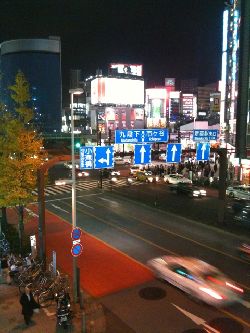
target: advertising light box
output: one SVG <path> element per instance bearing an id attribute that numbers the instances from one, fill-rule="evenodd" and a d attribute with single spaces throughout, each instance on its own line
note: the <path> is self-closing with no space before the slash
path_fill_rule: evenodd
<path id="1" fill-rule="evenodd" d="M 142 65 L 140 64 L 127 64 L 115 63 L 111 63 L 110 66 L 111 69 L 113 69 L 117 70 L 117 73 L 122 74 L 128 74 L 137 76 L 141 76 L 143 75 L 142 71 Z"/>
<path id="2" fill-rule="evenodd" d="M 105 104 L 136 105 L 144 105 L 144 81 L 142 80 L 125 79 L 119 78 L 97 78 L 91 81 L 91 104 Z"/>

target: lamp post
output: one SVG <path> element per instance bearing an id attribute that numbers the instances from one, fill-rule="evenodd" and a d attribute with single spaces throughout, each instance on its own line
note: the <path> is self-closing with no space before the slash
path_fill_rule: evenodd
<path id="1" fill-rule="evenodd" d="M 75 89 L 71 89 L 69 90 L 70 96 L 71 118 L 71 152 L 72 174 L 72 229 L 76 228 L 76 180 L 75 165 L 75 161 L 74 140 L 74 120 L 73 103 L 74 95 L 79 95 L 83 93 L 83 89 L 81 88 L 77 88 Z M 73 258 L 73 299 L 76 304 L 77 301 L 77 259 L 74 255 Z"/>

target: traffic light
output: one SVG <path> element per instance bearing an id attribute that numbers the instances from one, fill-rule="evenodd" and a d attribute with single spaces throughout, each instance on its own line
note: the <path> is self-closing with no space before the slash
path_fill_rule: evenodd
<path id="1" fill-rule="evenodd" d="M 75 145 L 76 148 L 80 148 L 81 145 L 80 142 L 76 142 Z"/>

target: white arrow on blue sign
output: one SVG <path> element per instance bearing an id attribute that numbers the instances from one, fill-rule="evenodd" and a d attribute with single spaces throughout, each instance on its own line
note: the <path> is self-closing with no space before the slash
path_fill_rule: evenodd
<path id="1" fill-rule="evenodd" d="M 134 146 L 134 164 L 146 164 L 151 163 L 151 146 L 150 144 L 142 145 L 137 144 L 135 145 Z"/>
<path id="2" fill-rule="evenodd" d="M 209 160 L 210 152 L 210 144 L 208 143 L 199 143 L 197 144 L 196 155 L 196 160 L 198 161 Z"/>
<path id="3" fill-rule="evenodd" d="M 179 163 L 181 160 L 181 155 L 182 147 L 181 143 L 172 143 L 167 145 L 167 151 L 166 162 L 171 163 Z"/>
<path id="4" fill-rule="evenodd" d="M 94 168 L 96 169 L 109 168 L 113 168 L 114 166 L 114 151 L 113 146 L 96 146 L 94 149 Z"/>

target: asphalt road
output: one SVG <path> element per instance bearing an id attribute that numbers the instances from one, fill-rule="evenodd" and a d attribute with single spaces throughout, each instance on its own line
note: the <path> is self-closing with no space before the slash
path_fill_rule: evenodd
<path id="1" fill-rule="evenodd" d="M 151 258 L 165 254 L 174 254 L 198 257 L 218 267 L 226 274 L 242 285 L 246 291 L 245 301 L 227 309 L 217 310 L 190 300 L 181 292 L 165 283 L 155 280 L 146 284 L 103 297 L 101 301 L 106 308 L 113 312 L 128 325 L 127 332 L 159 333 L 171 332 L 196 333 L 200 332 L 241 333 L 250 332 L 249 310 L 250 298 L 249 264 L 237 256 L 236 249 L 245 236 L 239 237 L 213 227 L 198 223 L 172 213 L 135 201 L 120 195 L 113 191 L 94 190 L 91 196 L 89 191 L 78 192 L 77 197 L 77 225 L 87 232 L 92 234 L 136 260 L 144 264 Z M 71 196 L 61 196 L 46 201 L 46 208 L 67 220 L 71 221 Z M 169 203 L 175 205 L 180 213 L 185 216 L 194 209 L 192 200 L 176 198 L 173 194 L 168 194 L 166 190 L 156 187 L 161 196 L 165 195 Z M 213 197 L 198 201 L 194 207 L 201 205 L 200 209 L 203 215 L 208 215 L 208 203 L 214 206 Z M 140 185 L 141 191 L 140 197 L 147 197 L 149 192 L 154 199 L 155 192 L 147 184 L 144 189 Z M 137 191 L 132 187 L 127 191 Z M 182 206 L 187 201 L 187 207 Z"/>

